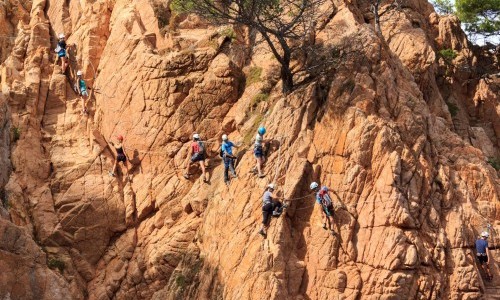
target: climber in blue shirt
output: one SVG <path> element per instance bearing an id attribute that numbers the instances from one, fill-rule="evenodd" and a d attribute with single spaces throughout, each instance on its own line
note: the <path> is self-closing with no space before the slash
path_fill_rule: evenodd
<path id="1" fill-rule="evenodd" d="M 238 178 L 237 177 L 234 166 L 234 162 L 236 158 L 232 151 L 232 147 L 237 148 L 239 147 L 227 139 L 229 138 L 228 137 L 225 133 L 222 137 L 221 154 L 224 164 L 224 181 L 228 186 L 229 184 L 229 171 L 230 171 L 233 178 Z"/>
<path id="2" fill-rule="evenodd" d="M 485 272 L 487 276 L 487 280 L 491 281 L 493 277 L 492 276 L 489 266 L 488 261 L 488 256 L 489 252 L 487 240 L 489 236 L 489 232 L 483 231 L 480 238 L 476 240 L 475 247 L 476 245 L 477 257 L 479 262 L 482 268 Z"/>

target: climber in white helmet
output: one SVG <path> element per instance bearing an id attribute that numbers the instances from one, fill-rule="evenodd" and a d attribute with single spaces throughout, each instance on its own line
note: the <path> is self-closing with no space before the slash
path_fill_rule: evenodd
<path id="1" fill-rule="evenodd" d="M 87 114 L 88 114 L 88 112 L 86 106 L 86 102 L 89 97 L 86 84 L 84 80 L 82 78 L 83 73 L 80 69 L 77 72 L 77 81 L 76 85 L 77 91 L 80 96 L 82 105 L 82 115 Z"/>
<path id="2" fill-rule="evenodd" d="M 333 228 L 333 224 L 334 218 L 333 220 L 334 211 L 333 202 L 328 192 L 328 188 L 324 185 L 321 189 L 316 181 L 310 184 L 310 189 L 316 193 L 316 201 L 321 207 L 321 213 L 323 225 L 323 229 L 328 229 L 326 224 L 328 220 L 328 228 L 333 235 L 335 234 Z"/>
<path id="3" fill-rule="evenodd" d="M 274 195 L 274 191 L 276 188 L 275 184 L 271 183 L 266 186 L 265 191 L 263 195 L 262 211 L 263 217 L 262 226 L 259 232 L 265 239 L 267 236 L 267 230 L 270 223 L 271 217 L 278 217 L 282 214 L 283 210 L 288 206 L 279 201 L 277 196 Z"/>
<path id="4" fill-rule="evenodd" d="M 485 272 L 487 276 L 487 281 L 491 281 L 493 277 L 490 270 L 489 265 L 488 259 L 489 253 L 488 244 L 487 240 L 489 236 L 489 233 L 485 231 L 484 230 L 481 234 L 480 238 L 477 239 L 475 243 L 477 254 L 476 254 L 481 267 Z"/>
<path id="5" fill-rule="evenodd" d="M 234 166 L 234 162 L 236 158 L 236 157 L 233 153 L 232 148 L 238 148 L 239 146 L 234 144 L 234 143 L 229 140 L 227 135 L 226 134 L 222 135 L 222 141 L 220 154 L 223 160 L 224 164 L 224 181 L 228 186 L 230 182 L 229 177 L 229 170 L 234 178 L 238 178 L 237 177 Z"/>
<path id="6" fill-rule="evenodd" d="M 199 133 L 193 133 L 193 140 L 189 148 L 188 155 L 188 159 L 186 162 L 187 166 L 184 174 L 184 178 L 189 179 L 190 175 L 189 170 L 192 163 L 199 163 L 202 173 L 201 179 L 206 183 L 208 182 L 207 174 L 205 166 L 206 153 L 205 149 L 205 145 L 201 139 Z"/>
<path id="7" fill-rule="evenodd" d="M 57 57 L 56 62 L 57 64 L 57 59 L 61 58 L 61 74 L 64 74 L 66 70 L 68 64 L 67 59 L 67 50 L 66 52 L 67 45 L 65 39 L 65 35 L 62 33 L 59 34 L 59 38 L 55 52 L 57 53 Z"/>

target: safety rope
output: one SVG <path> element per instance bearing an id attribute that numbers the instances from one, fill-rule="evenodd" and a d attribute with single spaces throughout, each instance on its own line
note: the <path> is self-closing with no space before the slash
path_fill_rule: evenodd
<path id="1" fill-rule="evenodd" d="M 283 145 L 282 138 L 280 138 L 280 143 L 279 147 L 278 160 L 276 164 L 275 170 L 275 174 L 273 182 L 276 183 L 276 181 L 278 177 L 278 173 L 281 160 L 281 156 Z"/>

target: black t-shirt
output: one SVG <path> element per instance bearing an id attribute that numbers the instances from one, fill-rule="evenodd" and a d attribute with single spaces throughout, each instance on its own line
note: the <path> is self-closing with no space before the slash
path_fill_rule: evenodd
<path id="1" fill-rule="evenodd" d="M 59 41 L 58 44 L 59 47 L 63 49 L 66 49 L 66 43 L 63 39 L 63 41 Z"/>

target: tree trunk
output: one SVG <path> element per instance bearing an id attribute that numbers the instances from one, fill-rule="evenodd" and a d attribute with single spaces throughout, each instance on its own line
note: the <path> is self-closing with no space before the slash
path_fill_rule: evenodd
<path id="1" fill-rule="evenodd" d="M 375 20 L 374 21 L 375 25 L 375 29 L 376 33 L 380 36 L 382 36 L 382 34 L 380 26 L 380 19 L 379 12 L 380 0 L 376 0 L 374 4 L 372 4 L 372 11 L 374 15 Z"/>
<path id="2" fill-rule="evenodd" d="M 281 71 L 282 87 L 282 91 L 284 94 L 288 94 L 293 90 L 294 84 L 293 79 L 293 75 L 290 69 L 290 54 L 288 53 L 284 53 L 283 61 L 281 65 Z"/>

